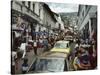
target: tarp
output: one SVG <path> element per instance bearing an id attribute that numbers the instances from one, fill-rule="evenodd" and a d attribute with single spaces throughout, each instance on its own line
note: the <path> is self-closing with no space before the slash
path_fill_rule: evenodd
<path id="1" fill-rule="evenodd" d="M 40 35 L 44 35 L 42 34 L 48 35 L 50 33 L 46 32 L 33 32 L 33 35 L 37 35 L 35 34 Z"/>

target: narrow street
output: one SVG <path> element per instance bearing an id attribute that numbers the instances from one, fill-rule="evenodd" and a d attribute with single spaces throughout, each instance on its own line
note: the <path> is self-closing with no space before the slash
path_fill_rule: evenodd
<path id="1" fill-rule="evenodd" d="M 69 66 L 69 70 L 67 71 L 73 71 L 73 65 L 72 64 L 73 60 L 71 60 L 68 62 Z M 75 43 L 71 43 L 70 45 L 71 51 L 71 53 L 73 53 L 75 45 Z M 35 71 L 30 71 L 32 67 L 32 62 L 34 64 L 35 61 L 32 61 L 31 64 L 30 69 L 28 73 L 35 73 Z M 52 67 L 53 64 L 54 63 L 50 64 Z M 49 50 L 45 51 L 48 52 L 48 51 Z M 38 56 L 39 56 L 39 55 L 38 54 Z M 47 56 L 48 56 L 48 55 L 47 54 Z M 46 65 L 46 64 L 45 63 L 45 65 Z M 59 65 L 60 65 L 60 64 L 59 63 Z"/>
<path id="2" fill-rule="evenodd" d="M 11 49 L 11 73 L 14 74 L 36 73 L 60 72 L 69 71 L 86 70 L 95 69 L 97 66 L 97 6 L 88 5 L 74 4 L 53 3 L 45 2 L 19 1 L 13 0 L 11 2 Z"/>

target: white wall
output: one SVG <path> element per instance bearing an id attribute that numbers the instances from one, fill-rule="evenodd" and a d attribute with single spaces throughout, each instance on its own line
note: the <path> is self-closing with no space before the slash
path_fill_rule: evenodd
<path id="1" fill-rule="evenodd" d="M 30 8 L 33 12 L 33 2 L 31 2 L 30 4 L 31 6 Z"/>
<path id="2" fill-rule="evenodd" d="M 39 30 L 39 25 L 37 24 L 35 28 L 35 31 L 38 32 Z"/>
<path id="3" fill-rule="evenodd" d="M 40 13 L 40 19 L 43 20 L 44 18 L 44 14 L 43 7 L 44 6 L 40 5 L 40 10 L 41 8 Z"/>
<path id="4" fill-rule="evenodd" d="M 50 12 L 48 12 L 45 8 L 43 9 L 44 13 L 43 11 L 44 17 L 43 21 L 45 26 L 46 25 L 48 24 L 49 27 L 51 24 L 51 28 L 54 28 L 56 24 L 56 21 L 55 23 L 50 14 Z"/>
<path id="5" fill-rule="evenodd" d="M 42 31 L 46 30 L 46 28 L 42 26 L 41 28 L 41 32 Z"/>
<path id="6" fill-rule="evenodd" d="M 79 30 L 80 30 L 89 22 L 91 15 L 90 14 L 92 13 L 96 13 L 97 9 L 97 7 L 96 6 L 92 6 L 89 11 L 87 15 L 86 13 L 86 16 L 83 22 L 83 20 L 80 20 L 80 24 L 79 22 L 80 26 Z M 84 8 L 83 6 L 83 9 L 85 12 Z M 83 18 L 84 18 L 84 17 L 83 16 Z M 79 19 L 80 19 L 80 18 L 79 17 Z"/>
<path id="7" fill-rule="evenodd" d="M 39 3 L 36 2 L 35 5 L 35 11 L 34 11 L 38 16 L 39 14 Z"/>
<path id="8" fill-rule="evenodd" d="M 15 2 L 14 0 L 12 8 L 16 10 L 21 12 L 21 6 L 17 4 L 18 2 L 16 4 L 16 0 Z"/>
<path id="9" fill-rule="evenodd" d="M 29 7 L 28 6 L 28 1 L 25 1 L 25 6 Z"/>
<path id="10" fill-rule="evenodd" d="M 89 13 L 85 18 L 80 27 L 79 30 L 83 30 L 81 29 L 88 23 L 90 18 L 89 15 Z"/>
<path id="11" fill-rule="evenodd" d="M 59 15 L 57 22 L 58 20 L 58 22 L 61 26 L 61 30 L 64 30 L 64 23 L 62 21 L 60 16 Z M 59 25 L 58 26 L 59 28 Z"/>

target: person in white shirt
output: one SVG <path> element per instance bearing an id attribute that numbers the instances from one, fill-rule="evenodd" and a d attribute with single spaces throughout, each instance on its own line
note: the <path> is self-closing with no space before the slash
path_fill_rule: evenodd
<path id="1" fill-rule="evenodd" d="M 34 50 L 35 55 L 37 55 L 37 40 L 34 40 L 33 44 Z"/>
<path id="2" fill-rule="evenodd" d="M 24 52 L 23 53 L 22 59 L 25 57 L 26 53 L 26 48 L 27 44 L 26 43 L 22 43 L 20 47 L 20 50 Z"/>

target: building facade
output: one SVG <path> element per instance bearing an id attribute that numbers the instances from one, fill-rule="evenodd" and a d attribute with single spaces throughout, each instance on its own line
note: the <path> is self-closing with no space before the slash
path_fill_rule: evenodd
<path id="1" fill-rule="evenodd" d="M 85 5 L 79 5 L 78 14 L 78 19 L 77 24 L 79 28 L 78 27 L 81 37 L 84 39 L 96 39 L 96 36 L 95 37 L 93 36 L 98 34 L 97 33 L 97 6 Z"/>
<path id="2" fill-rule="evenodd" d="M 57 21 L 55 17 L 54 18 L 54 14 L 46 3 L 40 2 L 35 2 L 25 1 L 21 1 L 13 0 L 15 1 L 11 1 L 11 31 L 12 29 L 11 33 L 14 34 L 14 37 L 12 37 L 13 41 L 12 39 L 12 44 L 15 44 L 13 43 L 15 38 L 20 36 L 22 41 L 23 39 L 27 42 L 29 41 L 27 40 L 32 40 L 36 39 L 38 34 L 41 35 L 40 33 L 45 31 L 45 32 L 49 33 L 53 33 L 53 30 L 55 26 Z M 20 46 L 19 44 L 18 46 Z"/>
<path id="3" fill-rule="evenodd" d="M 31 28 L 30 31 L 31 29 L 31 34 L 33 34 L 34 30 L 36 32 L 43 31 L 44 31 L 44 30 L 49 32 L 49 30 L 52 31 L 52 30 L 55 26 L 56 22 L 56 20 L 54 16 L 54 14 L 51 10 L 47 4 L 40 2 L 36 2 L 24 1 L 20 1 L 14 0 L 16 1 L 12 1 L 11 4 L 11 14 L 12 18 L 11 23 L 13 28 L 13 25 L 18 25 L 17 23 L 19 23 L 19 27 L 23 24 L 21 23 L 24 23 L 24 25 L 30 27 Z M 19 22 L 18 20 L 19 18 Z"/>
<path id="4" fill-rule="evenodd" d="M 43 17 L 44 21 L 43 19 L 43 24 L 47 29 L 47 31 L 51 34 L 53 31 L 54 26 L 55 27 L 57 21 L 55 17 L 54 18 L 54 14 L 51 10 L 47 4 L 43 4 L 43 6 L 44 18 Z"/>
<path id="5" fill-rule="evenodd" d="M 35 33 L 33 32 L 37 30 L 37 25 L 40 25 L 40 20 L 41 22 L 40 15 L 40 4 L 36 2 L 24 1 L 12 1 L 11 4 L 11 19 L 12 31 L 14 26 L 15 27 L 17 28 L 18 27 L 22 28 L 25 32 L 27 31 L 26 37 L 27 35 L 27 37 L 30 36 L 33 38 L 31 39 L 35 39 L 35 36 L 33 34 Z M 24 26 L 24 28 L 21 27 Z"/>

